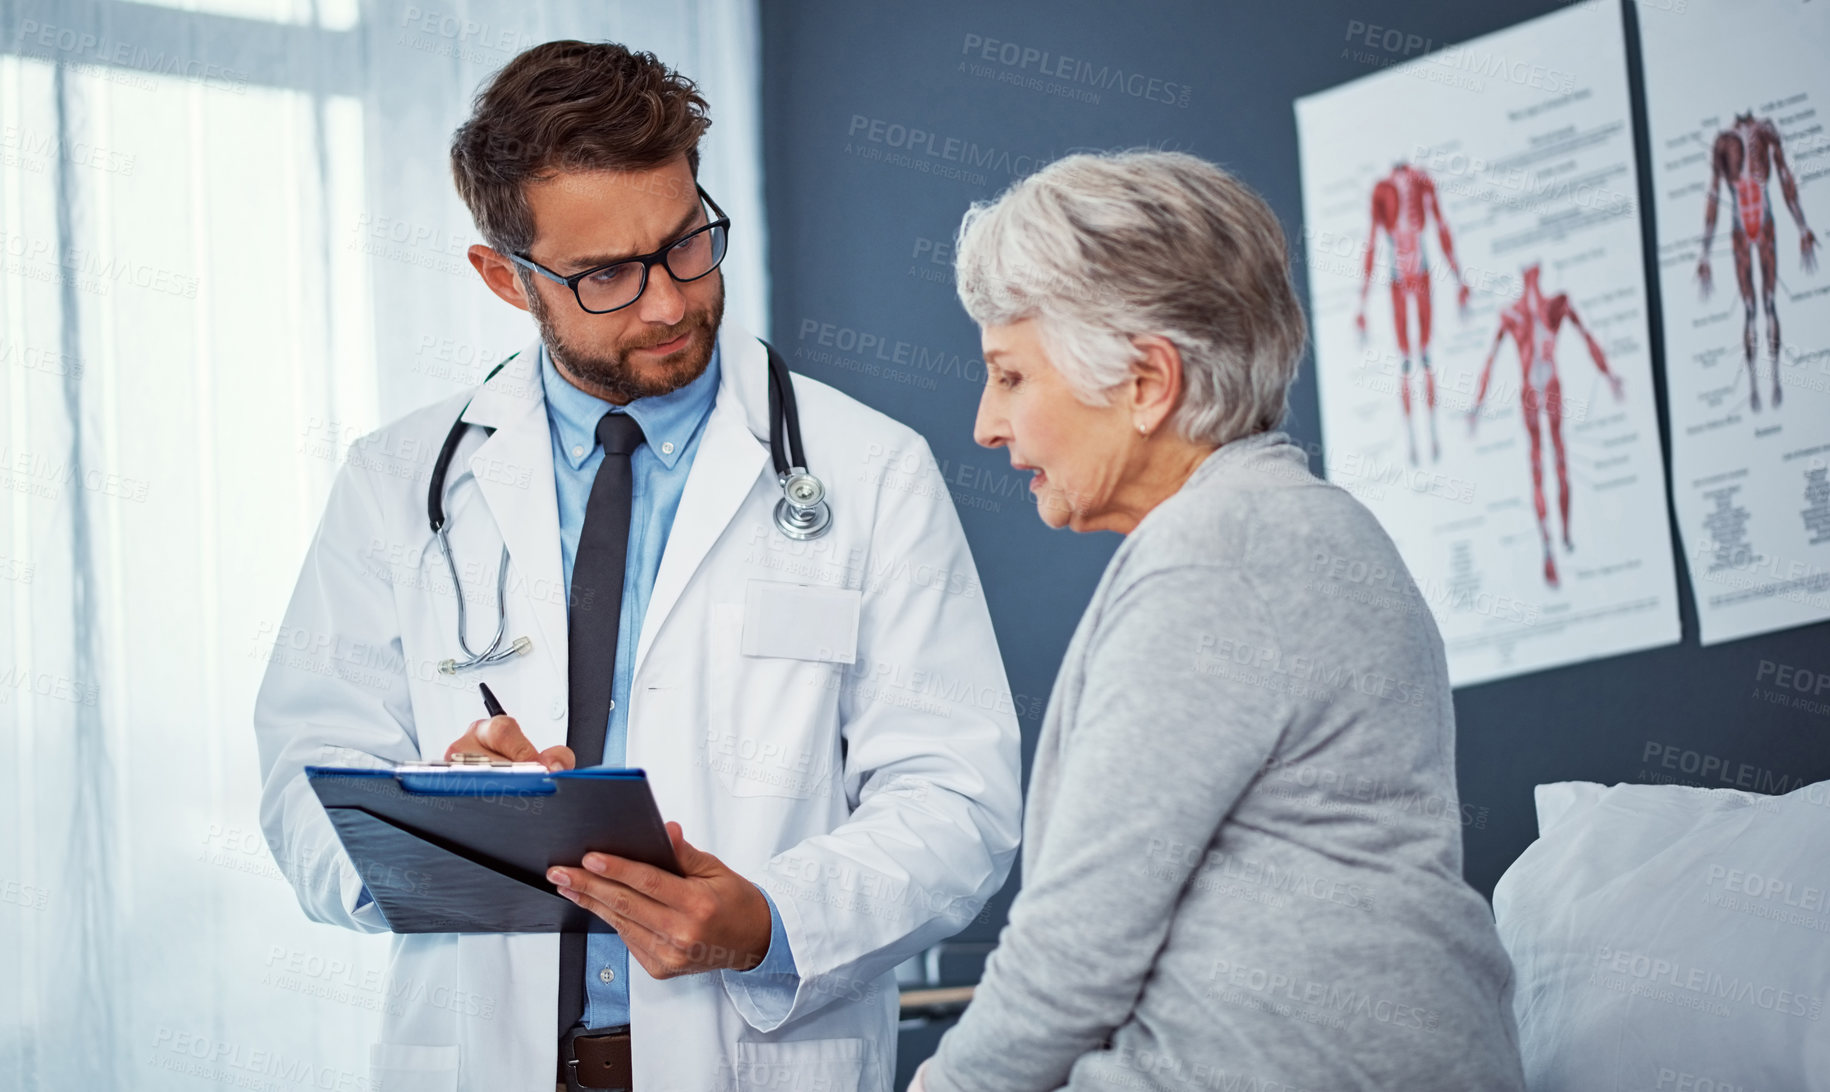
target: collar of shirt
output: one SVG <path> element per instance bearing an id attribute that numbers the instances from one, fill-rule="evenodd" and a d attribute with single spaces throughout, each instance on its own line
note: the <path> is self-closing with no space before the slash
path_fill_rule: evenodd
<path id="1" fill-rule="evenodd" d="M 558 373 L 543 343 L 540 348 L 540 373 L 550 424 L 561 441 L 561 453 L 574 470 L 581 469 L 597 447 L 596 428 L 604 413 L 617 410 L 628 413 L 641 426 L 649 452 L 669 470 L 673 468 L 714 403 L 719 383 L 720 355 L 716 346 L 705 371 L 688 385 L 663 395 L 639 398 L 621 408 L 579 389 Z"/>

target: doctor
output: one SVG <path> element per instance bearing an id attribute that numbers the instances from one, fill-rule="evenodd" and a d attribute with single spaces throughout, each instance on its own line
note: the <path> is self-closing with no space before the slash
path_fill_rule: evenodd
<path id="1" fill-rule="evenodd" d="M 453 175 L 485 241 L 468 255 L 493 293 L 533 315 L 541 335 L 474 390 L 413 413 L 353 445 L 309 551 L 254 712 L 264 774 L 261 818 L 275 857 L 311 918 L 373 933 L 388 929 L 301 772 L 307 764 L 379 765 L 476 750 L 568 768 L 575 761 L 646 768 L 685 873 L 681 878 L 596 853 L 548 878 L 617 933 L 395 935 L 381 1039 L 370 1049 L 374 1088 L 490 1092 L 559 1088 L 888 1090 L 895 1070 L 896 964 L 961 929 L 1005 880 L 1019 832 L 1018 736 L 995 638 L 962 530 L 930 451 L 915 432 L 816 381 L 792 379 L 806 444 L 799 464 L 824 477 L 831 526 L 813 537 L 784 533 L 765 345 L 721 320 L 727 219 L 694 181 L 707 106 L 691 84 L 649 55 L 606 43 L 550 42 L 524 52 L 490 80 L 452 143 Z M 486 680 L 511 715 L 481 721 L 476 682 Z M 430 488 L 446 441 L 453 445 L 441 489 Z"/>

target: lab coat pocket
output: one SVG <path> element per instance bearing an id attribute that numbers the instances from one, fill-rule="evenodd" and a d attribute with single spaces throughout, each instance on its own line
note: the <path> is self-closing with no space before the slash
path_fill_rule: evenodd
<path id="1" fill-rule="evenodd" d="M 458 1086 L 459 1047 L 385 1043 L 374 1043 L 370 1048 L 370 1088 L 375 1092 L 453 1092 Z"/>
<path id="2" fill-rule="evenodd" d="M 713 609 L 709 719 L 704 740 L 705 760 L 731 796 L 809 799 L 830 791 L 838 760 L 838 692 L 844 666 L 855 652 L 855 615 L 846 639 L 842 608 L 834 611 L 830 599 L 812 611 L 827 610 L 827 619 L 804 628 L 795 645 L 782 652 L 826 651 L 827 657 L 746 654 L 745 647 L 757 647 L 756 629 L 774 624 L 755 621 L 756 595 L 746 604 L 718 604 Z M 769 613 L 798 610 L 794 596 L 771 590 L 763 594 Z M 786 584 L 787 588 L 821 593 L 832 589 L 798 589 Z"/>
<path id="3" fill-rule="evenodd" d="M 867 1054 L 867 1041 L 860 1038 L 773 1042 L 737 1042 L 735 1085 L 736 1092 L 783 1092 L 878 1092 L 885 1085 Z"/>
<path id="4" fill-rule="evenodd" d="M 746 590 L 740 651 L 747 657 L 775 657 L 846 664 L 854 663 L 862 598 L 861 590 L 750 580 Z"/>

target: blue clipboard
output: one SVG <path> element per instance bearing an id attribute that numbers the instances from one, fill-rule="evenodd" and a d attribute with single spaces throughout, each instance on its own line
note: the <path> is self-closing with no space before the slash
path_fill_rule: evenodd
<path id="1" fill-rule="evenodd" d="M 552 773 L 457 769 L 424 771 L 307 766 L 305 772 L 351 860 L 393 933 L 611 932 L 600 919 L 561 896 L 544 875 L 551 865 L 578 866 L 586 852 L 599 851 L 650 864 L 679 875 L 680 869 L 643 770 L 596 768 Z"/>

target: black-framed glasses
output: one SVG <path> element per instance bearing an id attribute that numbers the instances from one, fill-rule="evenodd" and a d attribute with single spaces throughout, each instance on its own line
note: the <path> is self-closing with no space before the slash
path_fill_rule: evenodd
<path id="1" fill-rule="evenodd" d="M 635 304 L 645 289 L 652 265 L 663 264 L 676 282 L 685 283 L 700 279 L 715 270 L 725 257 L 730 220 L 707 192 L 695 184 L 697 195 L 710 207 L 715 219 L 647 255 L 634 256 L 565 277 L 520 254 L 509 254 L 511 260 L 571 289 L 581 308 L 591 314 L 607 313 Z"/>

